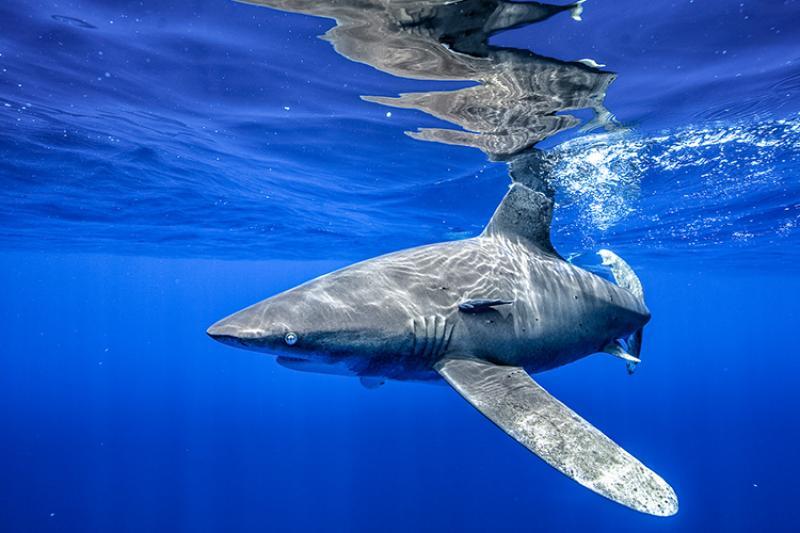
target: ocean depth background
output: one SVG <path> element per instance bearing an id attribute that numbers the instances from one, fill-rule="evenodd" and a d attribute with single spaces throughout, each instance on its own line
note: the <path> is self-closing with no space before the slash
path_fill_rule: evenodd
<path id="1" fill-rule="evenodd" d="M 800 3 L 791 0 L 650 2 L 589 0 L 580 24 L 564 16 L 498 35 L 492 41 L 567 60 L 593 58 L 618 74 L 604 103 L 626 130 L 564 133 L 541 146 L 558 155 L 559 205 L 553 239 L 562 255 L 591 266 L 597 248 L 611 248 L 637 269 L 654 318 L 645 331 L 643 362 L 632 377 L 618 360 L 600 354 L 537 377 L 544 387 L 665 478 L 679 494 L 680 513 L 666 519 L 641 515 L 604 500 L 553 470 L 497 429 L 447 386 L 395 383 L 368 391 L 354 379 L 295 372 L 277 366 L 272 357 L 232 349 L 207 339 L 204 329 L 222 316 L 340 266 L 400 248 L 478 234 L 507 188 L 507 169 L 473 149 L 412 140 L 403 131 L 445 124 L 420 112 L 386 108 L 358 97 L 464 86 L 457 83 L 400 79 L 345 59 L 318 37 L 334 24 L 327 20 L 226 1 L 8 1 L 0 10 L 0 531 L 796 531 L 800 526 L 797 441 L 800 436 L 800 275 L 800 46 Z"/>

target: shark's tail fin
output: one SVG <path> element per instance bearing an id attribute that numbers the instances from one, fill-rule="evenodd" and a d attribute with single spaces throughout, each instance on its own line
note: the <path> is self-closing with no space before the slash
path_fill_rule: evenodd
<path id="1" fill-rule="evenodd" d="M 603 249 L 598 251 L 598 255 L 602 257 L 602 264 L 609 267 L 616 282 L 619 286 L 629 291 L 640 300 L 644 301 L 644 293 L 642 284 L 637 275 L 627 262 L 610 250 Z"/>
<path id="2" fill-rule="evenodd" d="M 602 259 L 602 264 L 609 267 L 617 285 L 629 291 L 643 303 L 644 299 L 644 293 L 642 283 L 630 265 L 617 255 L 609 250 L 603 249 L 598 252 Z M 621 341 L 614 341 L 607 346 L 605 351 L 623 359 L 627 361 L 627 368 L 629 373 L 633 373 L 636 366 L 640 361 L 640 356 L 643 334 L 643 327 Z"/>

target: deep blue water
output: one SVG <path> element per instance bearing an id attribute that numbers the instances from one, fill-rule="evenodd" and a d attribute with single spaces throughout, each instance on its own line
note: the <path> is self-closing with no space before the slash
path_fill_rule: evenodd
<path id="1" fill-rule="evenodd" d="M 478 234 L 507 188 L 507 166 L 474 148 L 412 139 L 404 131 L 455 127 L 441 116 L 364 101 L 360 96 L 460 89 L 470 81 L 408 79 L 344 58 L 319 36 L 335 25 L 331 20 L 232 2 L 10 1 L 0 5 L 0 332 L 3 338 L 0 379 L 0 530 L 5 531 L 796 531 L 800 526 L 797 505 L 800 343 L 800 255 L 800 3 L 793 1 L 587 2 L 581 23 L 563 15 L 495 35 L 490 42 L 565 61 L 592 58 L 616 75 L 602 101 L 615 120 L 590 131 L 569 128 L 538 143 L 551 162 L 558 201 L 552 237 L 562 255 L 592 266 L 597 248 L 615 249 L 640 273 L 653 319 L 646 332 L 642 366 L 629 377 L 620 361 L 599 354 L 537 377 L 544 386 L 669 481 L 681 499 L 679 515 L 664 519 L 641 515 L 598 497 L 553 470 L 494 427 L 447 386 L 392 382 L 370 391 L 351 378 L 291 372 L 267 356 L 230 349 L 205 337 L 205 327 L 228 313 L 340 266 L 391 250 Z M 567 109 L 559 112 L 591 123 L 591 112 Z"/>

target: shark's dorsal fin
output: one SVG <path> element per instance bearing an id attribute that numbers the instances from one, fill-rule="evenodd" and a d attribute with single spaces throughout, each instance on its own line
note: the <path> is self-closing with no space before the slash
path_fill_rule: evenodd
<path id="1" fill-rule="evenodd" d="M 553 208 L 553 200 L 547 197 L 544 193 L 535 191 L 520 183 L 513 183 L 484 230 L 483 235 L 488 237 L 497 236 L 515 237 L 523 240 L 528 244 L 550 254 L 557 255 L 550 239 L 550 230 Z"/>

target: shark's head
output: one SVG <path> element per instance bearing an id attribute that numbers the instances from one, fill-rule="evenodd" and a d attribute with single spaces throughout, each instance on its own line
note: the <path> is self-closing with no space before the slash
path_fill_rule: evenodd
<path id="1" fill-rule="evenodd" d="M 308 345 L 307 335 L 314 319 L 298 311 L 299 302 L 294 302 L 295 298 L 287 298 L 282 294 L 241 310 L 217 322 L 208 328 L 207 333 L 212 338 L 225 344 L 250 350 L 278 354 L 290 353 L 298 354 L 303 347 Z"/>
<path id="2" fill-rule="evenodd" d="M 401 349 L 399 343 L 408 342 L 408 331 L 396 324 L 405 324 L 399 307 L 390 302 L 376 301 L 368 279 L 353 277 L 344 272 L 329 275 L 267 299 L 233 314 L 212 325 L 206 332 L 216 340 L 237 347 L 297 359 L 312 360 L 324 363 L 337 363 L 345 359 L 370 358 Z"/>

